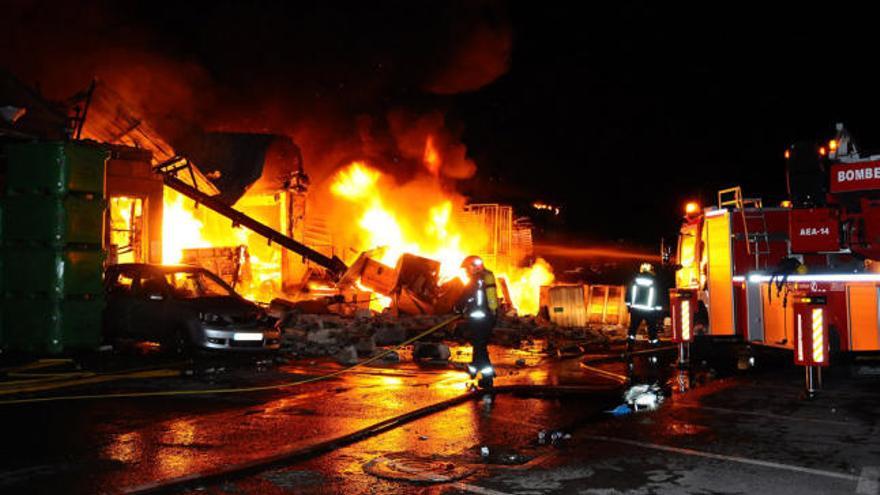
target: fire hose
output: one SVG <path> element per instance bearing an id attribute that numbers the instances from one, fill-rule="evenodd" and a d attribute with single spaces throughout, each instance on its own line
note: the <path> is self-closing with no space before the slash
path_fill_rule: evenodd
<path id="1" fill-rule="evenodd" d="M 109 399 L 194 395 L 230 394 L 277 390 L 331 379 L 379 360 L 461 319 L 461 315 L 456 315 L 424 331 L 394 347 L 383 351 L 369 358 L 331 373 L 293 381 L 270 385 L 246 387 L 207 389 L 171 390 L 144 392 L 129 392 L 102 394 L 91 394 L 25 398 L 0 401 L 0 406 L 5 405 L 63 401 Z"/>

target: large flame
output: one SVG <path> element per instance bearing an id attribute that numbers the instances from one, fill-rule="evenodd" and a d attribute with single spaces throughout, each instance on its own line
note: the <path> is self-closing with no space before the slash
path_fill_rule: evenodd
<path id="1" fill-rule="evenodd" d="M 457 222 L 454 214 L 455 208 L 463 206 L 463 200 L 444 192 L 436 181 L 412 185 L 409 190 L 396 189 L 382 173 L 361 161 L 356 161 L 337 172 L 330 183 L 330 191 L 337 198 L 345 201 L 354 208 L 354 217 L 351 222 L 354 245 L 350 247 L 352 253 L 382 248 L 380 262 L 393 267 L 404 253 L 411 253 L 441 262 L 440 283 L 462 276 L 460 264 L 467 255 L 480 252 L 486 242 L 486 233 L 483 226 L 464 225 Z M 553 282 L 552 268 L 540 259 L 530 268 L 510 268 L 510 274 L 498 269 L 496 275 L 506 280 L 512 302 L 520 314 L 533 314 L 538 311 L 540 287 Z M 432 145 L 428 139 L 425 161 L 428 165 L 428 151 Z"/>
<path id="2" fill-rule="evenodd" d="M 489 241 L 486 226 L 476 222 L 466 223 L 456 213 L 464 207 L 464 199 L 443 189 L 436 177 L 398 187 L 391 179 L 363 161 L 356 161 L 340 170 L 332 179 L 329 189 L 334 200 L 332 208 L 345 207 L 345 214 L 331 222 L 334 236 L 340 234 L 347 241 L 342 250 L 350 264 L 362 251 L 377 250 L 378 261 L 394 267 L 403 254 L 409 253 L 440 261 L 440 283 L 459 277 L 465 279 L 459 264 L 467 255 L 480 253 Z M 249 299 L 267 301 L 281 293 L 281 249 L 244 228 L 230 226 L 230 220 L 204 207 L 198 207 L 192 200 L 166 187 L 164 203 L 163 240 L 163 263 L 180 263 L 184 258 L 184 249 L 193 248 L 248 246 L 249 277 L 235 288 Z M 506 281 L 511 301 L 520 314 L 533 314 L 538 311 L 540 287 L 553 282 L 552 268 L 540 258 L 533 266 L 525 268 L 487 266 Z M 391 299 L 374 293 L 371 309 L 380 310 L 391 305 Z M 432 143 L 430 139 L 426 142 L 425 164 L 439 163 L 439 155 L 431 155 Z M 258 208 L 252 211 L 240 205 L 235 207 L 268 223 L 270 218 L 260 219 Z"/>
<path id="3" fill-rule="evenodd" d="M 511 299 L 520 314 L 537 314 L 540 308 L 540 287 L 552 284 L 555 279 L 551 266 L 543 258 L 538 258 L 532 266 L 527 268 L 512 269 L 509 276 L 502 274 L 508 282 Z"/>
<path id="4" fill-rule="evenodd" d="M 170 264 L 181 263 L 184 259 L 184 250 L 192 248 L 227 247 L 247 246 L 249 254 L 247 276 L 236 288 L 244 297 L 253 300 L 267 301 L 276 296 L 281 286 L 281 265 L 280 250 L 275 246 L 270 246 L 259 236 L 242 227 L 233 227 L 229 219 L 205 207 L 198 208 L 194 201 L 167 187 L 164 191 L 163 212 L 163 263 Z"/>

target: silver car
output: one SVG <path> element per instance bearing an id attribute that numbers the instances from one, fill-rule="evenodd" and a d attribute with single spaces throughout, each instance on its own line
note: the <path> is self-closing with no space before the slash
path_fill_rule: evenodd
<path id="1" fill-rule="evenodd" d="M 258 305 L 241 297 L 219 277 L 200 267 L 181 265 L 122 264 L 108 267 L 105 278 L 107 301 L 104 317 L 105 334 L 112 339 L 133 339 L 159 342 L 164 348 L 177 352 L 192 348 L 241 351 L 277 350 L 280 346 L 280 331 L 275 328 L 275 321 Z"/>

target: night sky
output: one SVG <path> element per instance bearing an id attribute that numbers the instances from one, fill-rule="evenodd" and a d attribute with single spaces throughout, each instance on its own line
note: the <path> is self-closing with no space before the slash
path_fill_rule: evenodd
<path id="1" fill-rule="evenodd" d="M 565 213 L 554 228 L 576 238 L 604 242 L 621 239 L 649 246 L 663 236 L 672 240 L 683 202 L 694 197 L 709 203 L 719 187 L 741 184 L 748 195 L 763 195 L 766 204 L 778 202 L 785 194 L 782 151 L 792 141 L 830 138 L 835 121 L 844 121 L 864 149 L 880 145 L 876 72 L 878 44 L 872 23 L 877 17 L 845 4 L 817 7 L 705 3 L 699 7 L 653 2 L 590 2 L 575 10 L 566 2 L 248 2 L 90 2 L 74 5 L 9 2 L 0 61 L 27 83 L 39 84 L 48 94 L 86 85 L 90 72 L 111 80 L 113 72 L 126 65 L 149 69 L 167 63 L 176 74 L 173 83 L 158 78 L 152 94 L 170 95 L 164 113 L 177 119 L 208 126 L 237 119 L 261 130 L 290 132 L 304 146 L 306 164 L 320 162 L 321 146 L 334 140 L 326 135 L 356 136 L 365 119 L 376 121 L 392 109 L 443 113 L 449 134 L 461 140 L 478 169 L 476 176 L 456 186 L 476 200 L 509 201 L 523 208 L 534 199 L 562 204 Z"/>

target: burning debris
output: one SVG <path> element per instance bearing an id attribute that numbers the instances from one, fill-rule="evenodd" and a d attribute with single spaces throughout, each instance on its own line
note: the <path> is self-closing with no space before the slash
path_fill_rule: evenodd
<path id="1" fill-rule="evenodd" d="M 309 144 L 321 178 L 313 187 L 304 170 L 302 149 L 284 134 L 228 132 L 229 125 L 206 129 L 203 122 L 171 122 L 154 116 L 152 94 L 140 94 L 135 87 L 108 78 L 94 83 L 76 96 L 76 135 L 116 150 L 107 167 L 108 213 L 105 220 L 109 263 L 187 263 L 211 270 L 249 300 L 265 303 L 272 301 L 279 311 L 303 314 L 390 318 L 430 317 L 451 312 L 467 281 L 460 269 L 461 260 L 474 253 L 482 257 L 497 275 L 504 316 L 538 314 L 541 288 L 555 280 L 549 263 L 533 257 L 530 222 L 514 218 L 512 207 L 498 204 L 471 204 L 455 190 L 455 180 L 472 177 L 477 169 L 456 133 L 447 128 L 444 114 L 438 111 L 414 112 L 402 109 L 388 110 L 383 123 L 357 117 L 359 142 L 345 143 L 340 135 L 317 154 L 314 141 Z M 473 80 L 438 74 L 432 90 L 441 93 L 483 85 L 505 70 L 508 32 L 499 25 L 497 30 L 479 31 L 493 40 L 497 68 Z M 305 338 L 305 343 L 328 346 L 331 341 L 351 356 L 349 345 L 363 354 L 371 348 L 363 332 L 354 331 L 344 340 L 328 330 Z M 469 65 L 468 50 L 450 53 L 453 65 Z M 336 160 L 343 148 L 347 159 Z"/>
<path id="2" fill-rule="evenodd" d="M 331 194 L 337 199 L 331 212 L 340 217 L 341 237 L 349 239 L 349 251 L 366 254 L 354 260 L 344 280 L 354 279 L 356 284 L 382 295 L 371 307 L 377 311 L 393 305 L 395 311 L 410 314 L 430 314 L 448 312 L 465 279 L 459 264 L 467 255 L 477 253 L 489 261 L 502 283 L 502 293 L 509 307 L 523 314 L 537 313 L 541 286 L 553 282 L 552 269 L 541 259 L 525 269 L 520 267 L 531 255 L 523 245 L 513 243 L 512 209 L 499 205 L 465 205 L 464 198 L 447 192 L 437 180 L 416 180 L 399 186 L 390 178 L 363 162 L 353 162 L 335 175 L 329 187 Z M 425 162 L 441 160 L 429 137 L 425 144 Z"/>

